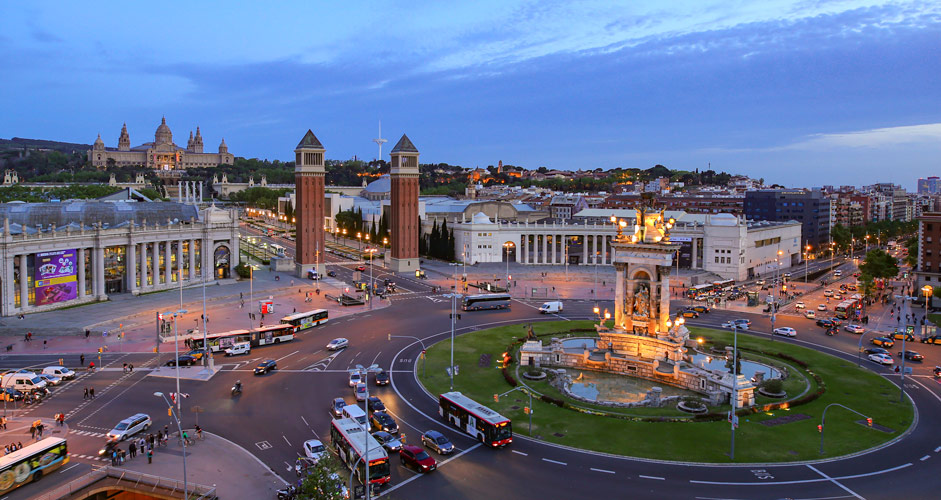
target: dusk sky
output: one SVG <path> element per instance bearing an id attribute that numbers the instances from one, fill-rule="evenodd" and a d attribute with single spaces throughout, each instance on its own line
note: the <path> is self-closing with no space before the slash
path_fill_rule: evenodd
<path id="1" fill-rule="evenodd" d="M 665 166 L 686 170 L 714 168 L 792 186 L 894 182 L 912 190 L 917 178 L 941 173 L 941 3 L 910 1 L 596 1 L 419 1 L 415 2 L 3 2 L 0 6 L 0 53 L 4 54 L 0 82 L 0 138 L 23 137 L 91 144 L 99 132 L 108 147 L 116 146 L 122 123 L 126 121 L 133 146 L 151 140 L 164 114 L 178 144 L 185 145 L 189 131 L 201 126 L 207 150 L 215 150 L 223 136 L 236 156 L 293 160 L 293 148 L 310 127 L 324 144 L 330 159 L 375 158 L 378 121 L 382 120 L 385 156 L 404 131 L 417 144 L 423 163 L 445 162 L 470 167 L 504 164 L 562 169 Z"/>

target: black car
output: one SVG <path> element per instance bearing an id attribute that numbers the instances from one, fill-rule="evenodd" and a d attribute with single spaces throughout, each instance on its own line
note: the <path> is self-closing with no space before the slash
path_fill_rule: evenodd
<path id="1" fill-rule="evenodd" d="M 389 384 L 390 380 L 388 373 L 384 371 L 382 371 L 375 374 L 375 385 L 380 386 Z"/>
<path id="2" fill-rule="evenodd" d="M 868 354 L 882 354 L 891 355 L 891 353 L 887 350 L 883 348 L 879 347 L 870 347 L 865 349 L 865 353 Z"/>
<path id="3" fill-rule="evenodd" d="M 347 404 L 344 398 L 339 397 L 332 400 L 331 407 L 331 412 L 334 418 L 341 418 L 343 409 Z"/>
<path id="4" fill-rule="evenodd" d="M 816 325 L 825 328 L 829 329 L 834 327 L 835 326 L 832 320 L 823 318 L 821 319 L 817 319 L 816 321 Z"/>
<path id="5" fill-rule="evenodd" d="M 186 354 L 180 356 L 176 359 L 172 359 L 166 363 L 166 366 L 177 366 L 178 363 L 180 367 L 181 366 L 192 366 L 198 363 L 198 359 L 191 355 Z"/>
<path id="6" fill-rule="evenodd" d="M 399 430 L 397 425 L 393 418 L 384 412 L 376 411 L 370 417 L 370 423 L 373 430 L 384 431 L 394 435 L 398 434 Z"/>
<path id="7" fill-rule="evenodd" d="M 383 412 L 387 409 L 379 398 L 374 396 L 370 396 L 367 402 L 367 406 L 370 412 L 370 413 L 375 412 Z"/>
<path id="8" fill-rule="evenodd" d="M 24 399 L 24 394 L 16 389 L 10 388 L 4 388 L 0 393 L 0 400 L 7 401 L 18 401 Z"/>
<path id="9" fill-rule="evenodd" d="M 924 356 L 916 351 L 908 350 L 903 351 L 898 353 L 901 358 L 903 355 L 906 360 L 915 361 L 924 361 Z"/>
<path id="10" fill-rule="evenodd" d="M 255 375 L 266 374 L 272 370 L 275 370 L 277 367 L 275 360 L 267 360 L 260 363 L 255 367 L 254 372 Z"/>

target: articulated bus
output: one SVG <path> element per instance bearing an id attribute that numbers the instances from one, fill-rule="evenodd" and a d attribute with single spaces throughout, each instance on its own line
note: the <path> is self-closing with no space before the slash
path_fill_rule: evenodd
<path id="1" fill-rule="evenodd" d="M 389 459 L 384 447 L 369 434 L 364 427 L 355 420 L 350 418 L 334 419 L 331 424 L 331 441 L 340 460 L 351 470 L 356 466 L 356 476 L 362 483 L 366 473 L 364 461 L 368 459 L 369 465 L 369 483 L 374 484 L 385 484 L 391 480 Z"/>
<path id="2" fill-rule="evenodd" d="M 464 311 L 487 309 L 506 309 L 510 308 L 511 302 L 511 296 L 508 294 L 480 294 L 478 295 L 467 295 L 463 297 L 462 307 Z"/>
<path id="3" fill-rule="evenodd" d="M 449 392 L 439 395 L 439 415 L 462 431 L 491 447 L 501 447 L 512 443 L 512 425 L 511 420 L 457 392 Z"/>
<path id="4" fill-rule="evenodd" d="M 686 290 L 687 297 L 691 299 L 695 299 L 699 296 L 704 294 L 709 293 L 715 290 L 715 284 L 702 284 L 700 285 L 696 285 L 691 287 Z"/>
<path id="5" fill-rule="evenodd" d="M 718 281 L 714 282 L 713 285 L 717 291 L 720 290 L 726 290 L 731 288 L 735 286 L 735 280 L 729 279 L 730 280 Z"/>
<path id="6" fill-rule="evenodd" d="M 209 348 L 212 352 L 219 352 L 224 351 L 237 343 L 248 342 L 253 348 L 268 345 L 276 344 L 293 340 L 295 336 L 293 324 L 280 324 L 256 328 L 249 330 L 236 330 L 206 335 Z M 195 349 L 204 348 L 202 337 L 195 337 L 190 341 Z"/>
<path id="7" fill-rule="evenodd" d="M 32 481 L 37 481 L 42 477 L 50 474 L 58 468 L 67 463 L 69 459 L 66 440 L 62 438 L 49 437 L 9 454 L 0 457 L 0 495 L 5 495 L 15 489 Z"/>
<path id="8" fill-rule="evenodd" d="M 851 298 L 838 304 L 835 309 L 835 316 L 842 319 L 855 319 L 856 315 L 856 311 L 860 308 L 860 304 L 859 300 Z"/>
<path id="9" fill-rule="evenodd" d="M 328 321 L 328 311 L 324 309 L 317 309 L 311 311 L 298 313 L 287 316 L 281 319 L 281 324 L 289 324 L 293 326 L 295 334 L 299 331 L 318 326 Z"/>

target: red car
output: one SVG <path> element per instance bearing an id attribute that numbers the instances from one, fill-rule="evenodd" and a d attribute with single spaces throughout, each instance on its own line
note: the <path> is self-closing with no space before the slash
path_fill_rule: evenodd
<path id="1" fill-rule="evenodd" d="M 400 459 L 403 466 L 414 468 L 420 472 L 429 472 L 436 469 L 436 460 L 428 454 L 422 447 L 410 445 L 404 445 L 399 451 Z"/>
<path id="2" fill-rule="evenodd" d="M 364 266 L 360 265 L 361 266 L 355 267 L 356 271 L 364 272 L 368 269 Z"/>

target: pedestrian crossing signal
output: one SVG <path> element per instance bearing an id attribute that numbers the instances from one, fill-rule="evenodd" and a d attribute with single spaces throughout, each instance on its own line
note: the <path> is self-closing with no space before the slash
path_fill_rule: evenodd
<path id="1" fill-rule="evenodd" d="M 866 420 L 868 426 L 871 427 L 873 426 L 873 422 L 872 418 L 868 418 L 868 416 Z"/>
<path id="2" fill-rule="evenodd" d="M 524 407 L 524 414 L 529 414 L 530 412 L 530 408 L 528 407 Z"/>
<path id="3" fill-rule="evenodd" d="M 821 433 L 822 433 L 823 427 L 823 425 L 821 424 L 817 426 L 818 432 Z"/>
<path id="4" fill-rule="evenodd" d="M 499 402 L 499 395 L 494 393 L 493 398 L 495 402 Z"/>
<path id="5" fill-rule="evenodd" d="M 100 346 L 98 349 L 98 353 L 100 354 L 104 351 L 103 350 Z"/>

